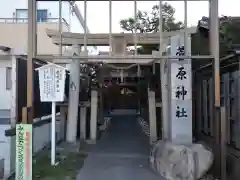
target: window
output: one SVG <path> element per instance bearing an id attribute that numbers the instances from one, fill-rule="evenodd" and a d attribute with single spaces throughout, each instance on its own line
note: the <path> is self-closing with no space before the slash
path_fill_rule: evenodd
<path id="1" fill-rule="evenodd" d="M 40 9 L 42 10 L 37 10 L 37 22 L 47 22 L 48 16 L 47 18 L 48 14 L 48 11 L 45 9 Z"/>
<path id="2" fill-rule="evenodd" d="M 17 22 L 26 22 L 26 21 L 28 17 L 28 10 L 26 9 L 16 9 L 16 18 Z M 48 18 L 48 10 L 46 9 L 38 9 L 36 14 L 37 18 L 37 22 L 47 22 Z"/>
<path id="3" fill-rule="evenodd" d="M 28 13 L 27 9 L 16 9 L 16 21 L 19 22 L 26 22 L 28 17 Z"/>
<path id="4" fill-rule="evenodd" d="M 11 90 L 12 86 L 12 68 L 11 67 L 7 67 L 6 70 L 6 88 L 7 90 Z"/>

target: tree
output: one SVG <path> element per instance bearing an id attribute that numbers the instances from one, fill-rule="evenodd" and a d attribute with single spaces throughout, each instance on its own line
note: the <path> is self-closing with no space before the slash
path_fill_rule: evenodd
<path id="1" fill-rule="evenodd" d="M 240 27 L 240 17 L 235 17 L 223 16 L 219 18 L 219 23 L 220 41 L 220 50 L 223 55 L 227 53 L 236 47 L 239 48 L 240 42 L 240 33 L 239 35 Z M 199 27 L 200 27 L 199 30 L 204 29 L 205 29 L 204 34 L 206 34 L 208 37 L 209 27 L 209 18 L 207 17 L 202 17 L 202 18 L 199 22 L 198 28 Z"/>
<path id="2" fill-rule="evenodd" d="M 159 30 L 159 17 L 160 13 L 158 5 L 154 5 L 150 13 L 142 11 L 137 11 L 136 22 L 134 18 L 134 17 L 127 18 L 120 21 L 120 25 L 123 30 L 129 31 L 133 33 L 135 29 L 135 23 L 136 25 L 136 29 L 138 33 L 145 33 L 158 32 Z M 175 10 L 170 4 L 166 3 L 164 3 L 162 7 L 163 21 L 163 31 L 171 31 L 178 30 L 184 27 L 182 22 L 176 20 L 174 16 L 175 14 Z M 151 54 L 153 50 L 158 50 L 158 45 L 144 45 L 146 46 L 139 47 L 137 50 L 139 54 Z"/>
<path id="3" fill-rule="evenodd" d="M 240 27 L 240 17 L 232 17 L 224 16 L 220 18 L 220 34 L 221 32 L 224 36 L 224 40 L 228 45 L 229 48 L 233 47 L 235 45 L 239 45 L 240 43 L 240 33 L 239 35 Z"/>
<path id="4" fill-rule="evenodd" d="M 143 33 L 150 32 L 158 32 L 159 30 L 159 14 L 160 14 L 158 5 L 153 5 L 151 13 L 140 11 L 137 12 L 136 21 L 136 26 L 137 32 Z M 163 30 L 166 31 L 178 30 L 182 28 L 183 28 L 183 23 L 179 21 L 176 21 L 175 16 L 174 18 L 175 13 L 175 9 L 169 4 L 168 3 L 164 3 L 162 7 L 163 21 Z M 123 30 L 134 32 L 135 22 L 134 17 L 129 17 L 131 18 L 124 19 L 120 21 L 120 25 Z"/>

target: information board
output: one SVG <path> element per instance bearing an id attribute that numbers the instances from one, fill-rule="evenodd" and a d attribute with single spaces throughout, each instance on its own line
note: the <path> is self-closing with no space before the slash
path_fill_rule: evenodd
<path id="1" fill-rule="evenodd" d="M 64 101 L 65 83 L 66 76 L 66 72 L 65 68 L 54 64 L 49 64 L 38 68 L 39 73 L 40 93 L 40 100 L 43 102 L 60 102 Z"/>

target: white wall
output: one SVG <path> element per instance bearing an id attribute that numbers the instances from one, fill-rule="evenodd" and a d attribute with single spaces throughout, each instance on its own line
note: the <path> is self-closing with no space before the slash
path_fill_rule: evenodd
<path id="1" fill-rule="evenodd" d="M 6 90 L 6 67 L 11 67 L 11 60 L 0 60 L 0 109 L 10 109 L 11 105 L 11 90 Z"/>

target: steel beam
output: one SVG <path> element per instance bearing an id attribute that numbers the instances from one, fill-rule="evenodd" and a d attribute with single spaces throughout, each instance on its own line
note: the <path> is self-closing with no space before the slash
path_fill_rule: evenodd
<path id="1" fill-rule="evenodd" d="M 86 26 L 85 25 L 85 21 L 77 5 L 73 3 L 70 3 L 71 7 L 72 5 L 72 10 L 75 14 L 78 19 L 78 20 L 82 27 Z M 91 32 L 90 31 L 88 27 L 86 27 L 87 33 Z M 65 0 L 61 0 L 63 1 Z"/>
<path id="2" fill-rule="evenodd" d="M 147 64 L 155 62 L 156 63 L 160 63 L 162 58 L 163 59 L 168 59 L 166 60 L 173 59 L 177 59 L 181 58 L 186 59 L 200 60 L 201 59 L 211 59 L 214 57 L 209 55 L 201 56 L 167 56 L 147 55 L 141 55 L 133 56 L 135 55 L 115 56 L 98 55 L 92 56 L 69 56 L 49 55 L 40 55 L 36 58 L 39 59 L 44 60 L 61 64 L 66 64 L 70 63 L 73 59 L 77 59 L 82 63 L 88 64 L 99 63 L 118 64 Z"/>

